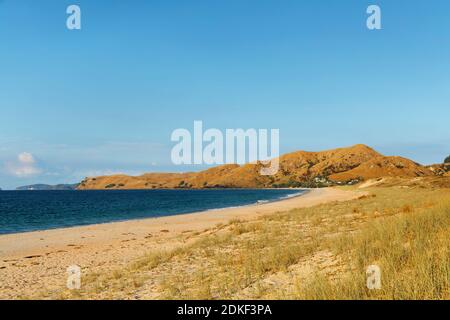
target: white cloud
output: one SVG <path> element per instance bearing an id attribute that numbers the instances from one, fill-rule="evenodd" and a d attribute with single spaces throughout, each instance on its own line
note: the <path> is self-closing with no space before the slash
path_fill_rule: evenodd
<path id="1" fill-rule="evenodd" d="M 19 153 L 18 158 L 19 162 L 25 165 L 33 165 L 35 162 L 35 160 L 32 154 L 25 152 L 24 152 L 20 154 Z"/>
<path id="2" fill-rule="evenodd" d="M 20 178 L 28 177 L 40 174 L 42 171 L 37 165 L 36 161 L 34 157 L 31 153 L 25 152 L 21 152 L 17 157 L 17 161 L 6 162 L 6 169 L 8 173 L 16 176 Z"/>

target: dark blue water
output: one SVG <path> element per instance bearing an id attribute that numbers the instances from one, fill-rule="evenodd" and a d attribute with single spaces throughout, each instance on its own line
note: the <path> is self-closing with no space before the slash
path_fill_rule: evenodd
<path id="1" fill-rule="evenodd" d="M 222 190 L 119 190 L 97 191 L 0 191 L 0 234 L 13 233 L 101 223 L 134 219 L 183 214 L 193 212 L 254 204 L 258 202 L 273 201 L 298 194 L 305 191 L 278 189 L 273 190 L 235 189 L 226 189 Z"/>

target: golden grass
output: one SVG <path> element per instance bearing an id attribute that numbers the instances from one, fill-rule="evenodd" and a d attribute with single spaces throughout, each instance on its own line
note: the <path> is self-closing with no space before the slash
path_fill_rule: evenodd
<path id="1" fill-rule="evenodd" d="M 235 299 L 239 298 L 258 299 L 449 299 L 450 267 L 450 193 L 448 189 L 408 189 L 391 187 L 387 188 L 368 189 L 372 194 L 353 201 L 339 202 L 273 214 L 251 221 L 235 220 L 226 225 L 218 225 L 206 234 L 189 235 L 195 239 L 184 245 L 165 251 L 152 252 L 124 268 L 101 274 L 90 275 L 83 279 L 83 289 L 75 293 L 64 290 L 60 292 L 59 298 L 147 298 L 180 299 Z M 380 290 L 368 290 L 366 286 L 366 268 L 374 263 L 381 268 L 382 286 Z"/>
<path id="2" fill-rule="evenodd" d="M 299 285 L 293 297 L 303 299 L 450 299 L 450 290 L 450 196 L 445 196 L 437 206 L 431 209 L 419 209 L 418 214 L 412 214 L 412 209 L 410 205 L 405 205 L 400 209 L 401 213 L 395 216 L 371 222 L 354 236 L 343 235 L 334 245 L 335 252 L 346 257 L 348 264 L 352 266 L 352 272 L 336 282 L 317 274 L 307 282 Z M 377 264 L 381 269 L 382 287 L 378 290 L 369 290 L 363 285 L 366 280 L 365 270 L 367 266 Z"/>

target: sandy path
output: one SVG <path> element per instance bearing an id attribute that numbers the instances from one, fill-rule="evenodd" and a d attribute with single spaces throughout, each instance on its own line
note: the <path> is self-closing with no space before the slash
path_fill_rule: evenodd
<path id="1" fill-rule="evenodd" d="M 173 246 L 183 240 L 180 235 L 197 232 L 201 232 L 215 226 L 219 223 L 226 223 L 232 219 L 252 219 L 261 215 L 298 208 L 311 206 L 332 201 L 344 201 L 353 199 L 361 195 L 361 193 L 331 188 L 315 189 L 304 195 L 280 201 L 258 205 L 166 217 L 145 219 L 42 231 L 5 235 L 0 236 L 0 298 L 28 297 L 42 290 L 50 291 L 54 288 L 58 288 L 66 281 L 66 268 L 70 265 L 75 264 L 81 266 L 84 272 L 90 272 L 110 270 L 129 263 L 130 261 L 143 255 L 150 250 Z"/>

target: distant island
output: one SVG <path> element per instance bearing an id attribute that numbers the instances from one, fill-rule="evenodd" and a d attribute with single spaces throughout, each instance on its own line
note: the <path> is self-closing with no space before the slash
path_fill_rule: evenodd
<path id="1" fill-rule="evenodd" d="M 18 187 L 16 190 L 24 191 L 37 190 L 35 191 L 60 190 L 76 190 L 79 184 L 77 183 L 75 184 L 59 184 L 55 185 L 41 184 L 36 184 Z"/>

